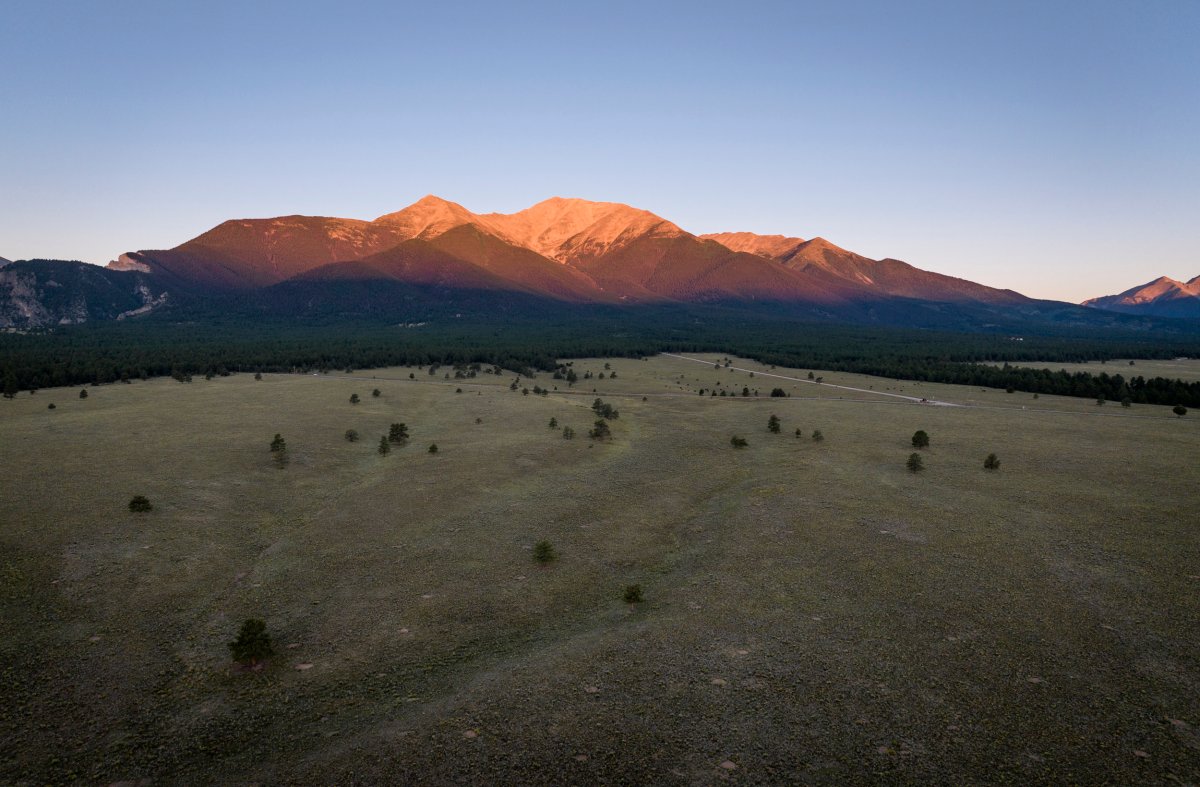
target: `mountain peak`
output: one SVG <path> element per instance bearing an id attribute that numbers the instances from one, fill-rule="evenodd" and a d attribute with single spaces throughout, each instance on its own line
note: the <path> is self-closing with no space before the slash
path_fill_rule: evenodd
<path id="1" fill-rule="evenodd" d="M 475 221 L 478 217 L 460 204 L 429 194 L 402 210 L 379 217 L 372 223 L 387 225 L 396 229 L 403 235 L 410 238 L 426 238 L 436 236 L 457 226 Z"/>
<path id="2" fill-rule="evenodd" d="M 603 253 L 640 236 L 677 236 L 687 234 L 676 225 L 650 212 L 621 203 L 591 201 L 578 198 L 553 197 L 513 214 L 492 213 L 479 217 L 514 242 L 563 263 L 582 254 Z"/>

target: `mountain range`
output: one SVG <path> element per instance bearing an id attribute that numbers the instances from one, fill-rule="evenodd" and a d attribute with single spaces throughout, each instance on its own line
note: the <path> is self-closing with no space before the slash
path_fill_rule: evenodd
<path id="1" fill-rule="evenodd" d="M 651 307 L 672 304 L 722 304 L 815 319 L 928 327 L 1002 330 L 1032 321 L 1095 327 L 1117 322 L 1136 327 L 1129 317 L 1104 316 L 1096 309 L 1043 300 L 920 269 L 897 259 L 869 259 L 825 240 L 738 232 L 696 235 L 653 213 L 622 204 L 553 197 L 514 214 L 474 213 L 456 203 L 430 195 L 403 209 L 371 220 L 302 216 L 229 220 L 171 249 L 128 252 L 104 268 L 55 273 L 58 267 L 83 263 L 17 262 L 0 269 L 0 327 L 25 328 L 143 314 L 197 299 L 221 299 L 248 308 L 300 318 L 307 314 L 403 316 L 417 306 L 532 309 L 578 306 Z"/>
<path id="2" fill-rule="evenodd" d="M 894 259 L 870 260 L 819 238 L 809 240 L 738 233 L 697 236 L 650 212 L 615 203 L 553 198 L 514 214 L 474 214 L 458 204 L 429 195 L 409 207 L 370 221 L 304 216 L 228 221 L 174 249 L 128 253 L 110 267 L 151 273 L 184 289 L 244 290 L 267 287 L 287 281 L 328 281 L 368 278 L 518 292 L 572 302 L 633 303 L 716 301 L 767 301 L 835 305 L 894 297 L 946 302 L 1019 303 L 1031 300 L 1021 295 L 922 270 Z"/>

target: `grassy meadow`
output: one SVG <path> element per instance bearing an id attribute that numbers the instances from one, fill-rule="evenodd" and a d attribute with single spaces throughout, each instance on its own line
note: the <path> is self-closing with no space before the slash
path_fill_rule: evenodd
<path id="1" fill-rule="evenodd" d="M 520 385 L 560 388 L 544 397 L 510 390 L 514 372 L 457 380 L 409 367 L 324 375 L 240 375 L 182 384 L 170 379 L 79 389 L 44 390 L 0 402 L 0 784 L 182 784 L 1057 783 L 1197 783 L 1200 772 L 1200 412 L 1176 419 L 1168 409 L 818 372 L 826 385 L 782 379 L 809 373 L 708 355 L 723 368 L 679 359 L 577 359 L 574 389 L 544 373 Z M 277 651 L 260 672 L 234 669 L 227 644 L 248 617 L 265 619 Z M 620 409 L 609 441 L 588 440 L 597 395 Z M 381 457 L 376 447 L 392 422 L 406 422 L 412 439 Z M 922 473 L 905 470 L 915 429 L 929 432 Z M 288 463 L 280 469 L 267 449 L 275 432 L 287 439 Z M 531 557 L 537 540 L 552 542 L 559 558 L 543 567 Z M 881 397 L 891 392 L 969 406 L 937 406 Z M 134 515 L 126 504 L 139 493 L 153 501 L 153 511 Z M 700 387 L 739 394 L 744 386 L 760 396 L 696 396 Z M 622 589 L 640 583 L 644 602 L 624 604 Z M 1002 461 L 997 472 L 982 469 L 990 451 Z M 781 434 L 766 431 L 770 414 L 782 419 Z"/>

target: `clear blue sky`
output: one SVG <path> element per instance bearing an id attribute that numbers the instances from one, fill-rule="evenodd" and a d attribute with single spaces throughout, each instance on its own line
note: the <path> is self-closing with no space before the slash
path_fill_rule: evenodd
<path id="1" fill-rule="evenodd" d="M 625 202 L 657 212 L 693 232 L 741 230 L 825 238 L 871 257 L 898 257 L 922 267 L 1040 296 L 1074 300 L 1118 291 L 1163 274 L 1187 279 L 1200 273 L 1200 4 L 1197 0 L 704 3 L 548 3 L 162 2 L 8 0 L 0 5 L 0 256 L 69 258 L 102 263 L 128 250 L 174 246 L 225 219 L 298 213 L 374 219 L 432 192 L 479 212 L 517 210 L 553 194 Z"/>

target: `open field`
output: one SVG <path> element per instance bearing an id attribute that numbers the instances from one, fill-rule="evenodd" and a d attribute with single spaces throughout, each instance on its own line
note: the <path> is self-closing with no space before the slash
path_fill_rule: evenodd
<path id="1" fill-rule="evenodd" d="M 1137 359 L 1130 364 L 1129 359 L 1117 359 L 1106 362 L 1076 363 L 1048 362 L 1040 363 L 1020 363 L 1012 365 L 1041 369 L 1048 368 L 1054 371 L 1062 369 L 1070 373 L 1083 372 L 1095 375 L 1106 373 L 1110 375 L 1119 374 L 1127 378 L 1142 376 L 1146 378 L 1160 377 L 1194 382 L 1200 379 L 1200 359 L 1188 358 L 1189 359 L 1169 360 Z"/>
<path id="2" fill-rule="evenodd" d="M 1171 410 L 849 375 L 781 369 L 731 358 L 744 371 L 664 357 L 608 360 L 617 379 L 580 379 L 571 393 L 546 373 L 522 385 L 564 388 L 545 397 L 508 390 L 514 373 L 458 381 L 411 368 L 323 376 L 245 375 L 181 384 L 170 379 L 79 389 L 43 390 L 0 405 L 0 783 L 434 783 L 1152 783 L 1200 781 L 1200 420 Z M 278 652 L 260 673 L 233 671 L 226 645 L 246 617 L 265 618 Z M 595 395 L 619 407 L 611 442 L 588 440 Z M 375 448 L 391 422 L 407 423 L 412 441 L 382 457 Z M 922 474 L 905 471 L 915 429 L 930 433 Z M 276 431 L 288 440 L 290 462 L 280 470 L 266 448 Z M 530 548 L 544 537 L 560 552 L 550 566 L 535 565 Z M 698 388 L 760 391 L 760 397 L 697 397 Z M 132 515 L 126 505 L 135 493 L 154 501 L 153 512 Z M 882 399 L 883 391 L 947 402 L 955 407 Z M 646 601 L 628 606 L 620 596 L 626 584 L 640 583 Z M 579 432 L 573 441 L 546 426 L 551 416 Z M 578 359 L 573 369 L 605 372 L 603 359 Z M 981 468 L 989 451 L 1003 462 L 995 473 Z M 782 418 L 782 434 L 766 432 L 769 414 Z"/>

